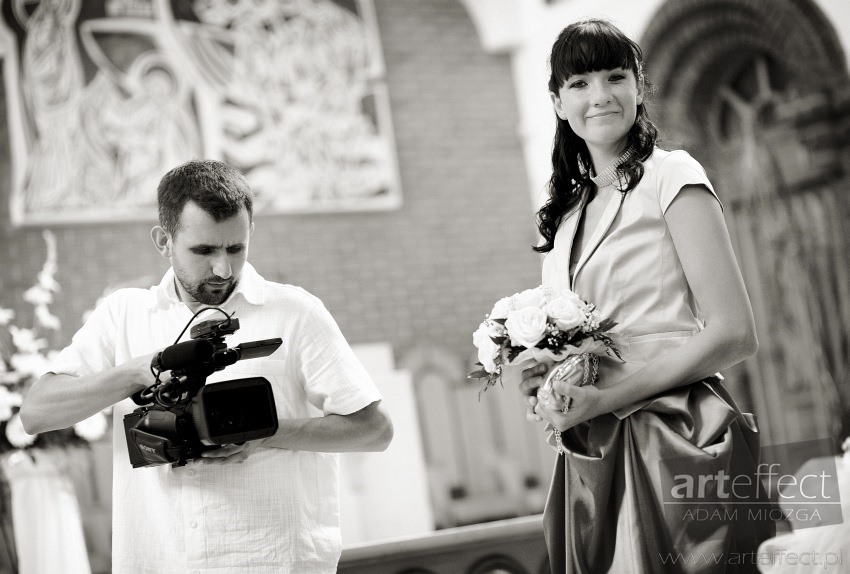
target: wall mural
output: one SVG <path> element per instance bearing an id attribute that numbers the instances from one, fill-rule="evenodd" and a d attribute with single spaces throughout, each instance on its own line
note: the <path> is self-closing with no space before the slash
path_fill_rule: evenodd
<path id="1" fill-rule="evenodd" d="M 155 219 L 156 183 L 168 169 L 189 159 L 200 157 L 221 159 L 243 170 L 257 195 L 257 213 L 392 209 L 401 202 L 380 45 L 372 0 L 1 0 L 0 45 L 6 94 L 12 169 L 11 212 L 15 224 Z"/>

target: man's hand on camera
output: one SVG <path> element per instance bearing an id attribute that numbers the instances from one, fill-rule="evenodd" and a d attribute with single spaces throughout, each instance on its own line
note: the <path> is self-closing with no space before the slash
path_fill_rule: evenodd
<path id="1" fill-rule="evenodd" d="M 157 352 L 130 359 L 124 366 L 131 368 L 136 373 L 135 378 L 139 385 L 139 390 L 146 388 L 153 384 L 155 380 L 154 376 L 151 370 L 151 363 Z M 171 379 L 171 372 L 167 370 L 160 372 L 160 381 L 166 381 Z"/>
<path id="2" fill-rule="evenodd" d="M 241 463 L 245 461 L 249 456 L 261 446 L 264 441 L 263 439 L 260 439 L 238 444 L 229 444 L 213 450 L 205 451 L 200 455 L 206 464 L 218 464 Z"/>

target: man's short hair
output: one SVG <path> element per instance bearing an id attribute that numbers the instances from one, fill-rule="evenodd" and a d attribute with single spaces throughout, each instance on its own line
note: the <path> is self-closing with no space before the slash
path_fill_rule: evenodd
<path id="1" fill-rule="evenodd" d="M 187 202 L 191 201 L 195 203 L 204 211 L 212 216 L 215 221 L 221 221 L 237 214 L 243 206 L 249 215 L 249 221 L 253 221 L 253 194 L 246 179 L 239 171 L 223 162 L 214 160 L 191 160 L 172 169 L 162 177 L 157 189 L 157 195 L 160 226 L 174 237 L 179 227 L 180 216 Z"/>

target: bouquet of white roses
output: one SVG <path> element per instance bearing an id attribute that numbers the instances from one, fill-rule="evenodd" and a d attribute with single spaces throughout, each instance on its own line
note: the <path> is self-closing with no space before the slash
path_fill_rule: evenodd
<path id="1" fill-rule="evenodd" d="M 608 333 L 616 324 L 613 320 L 599 317 L 596 306 L 583 300 L 573 291 L 545 286 L 540 286 L 500 299 L 473 334 L 473 343 L 477 347 L 480 369 L 469 374 L 468 378 L 485 379 L 480 392 L 502 381 L 504 366 L 520 366 L 532 362 L 557 363 L 575 355 L 612 355 L 621 358 Z"/>

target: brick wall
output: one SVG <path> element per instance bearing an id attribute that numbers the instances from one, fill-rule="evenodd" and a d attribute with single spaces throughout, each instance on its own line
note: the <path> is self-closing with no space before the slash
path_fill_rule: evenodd
<path id="1" fill-rule="evenodd" d="M 351 343 L 392 341 L 398 357 L 418 345 L 439 345 L 465 355 L 472 353 L 471 332 L 496 298 L 539 283 L 539 259 L 528 247 L 536 240 L 527 182 L 517 130 L 518 116 L 508 56 L 484 53 L 465 9 L 455 0 L 374 0 L 385 60 L 404 204 L 401 209 L 388 212 L 258 217 L 249 259 L 267 279 L 301 285 L 324 301 Z M 168 265 L 153 249 L 149 236 L 150 223 L 51 226 L 60 245 L 58 278 L 63 290 L 52 309 L 64 323 L 53 346 L 65 345 L 83 316 L 106 287 L 146 277 L 156 281 Z M 4 94 L 0 116 L 0 295 L 0 305 L 19 309 L 22 324 L 28 323 L 30 307 L 21 301 L 21 293 L 33 283 L 46 253 L 41 228 L 11 228 L 8 209 L 10 170 Z"/>

